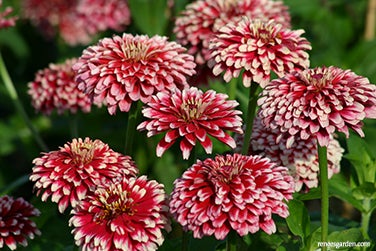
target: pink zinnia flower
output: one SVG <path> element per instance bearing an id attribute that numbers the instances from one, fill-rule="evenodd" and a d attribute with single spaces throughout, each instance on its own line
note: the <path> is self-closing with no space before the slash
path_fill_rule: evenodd
<path id="1" fill-rule="evenodd" d="M 348 128 L 352 129 L 363 137 L 364 134 L 361 128 L 363 124 L 362 120 L 366 118 L 376 118 L 376 86 L 370 83 L 367 78 L 359 76 L 349 70 L 343 70 L 333 66 L 328 67 L 319 67 L 298 72 L 288 73 L 282 78 L 271 81 L 262 92 L 258 101 L 260 107 L 259 116 L 263 119 L 263 123 L 273 129 L 278 129 L 281 133 L 277 140 L 279 140 L 283 137 L 287 137 L 286 146 L 290 147 L 294 141 L 295 136 L 299 136 L 303 140 L 312 137 L 317 138 L 318 142 L 321 146 L 328 146 L 332 135 L 337 130 L 344 133 L 348 138 L 349 134 Z"/>
<path id="2" fill-rule="evenodd" d="M 186 8 L 176 20 L 174 29 L 178 42 L 189 47 L 189 53 L 196 55 L 196 63 L 203 64 L 210 59 L 209 43 L 217 31 L 223 26 L 228 23 L 239 19 L 243 16 L 247 16 L 253 19 L 261 19 L 265 21 L 274 20 L 278 23 L 280 23 L 285 27 L 290 27 L 290 16 L 288 11 L 288 7 L 284 5 L 282 1 L 260 0 L 240 0 L 236 1 L 230 0 L 198 0 L 186 6 Z"/>
<path id="3" fill-rule="evenodd" d="M 1 13 L 0 11 L 0 29 L 7 28 L 15 25 L 17 18 L 18 17 L 6 17 L 14 10 L 10 7 L 6 7 Z M 0 0 L 0 7 L 2 7 L 2 0 Z"/>
<path id="4" fill-rule="evenodd" d="M 255 117 L 250 145 L 251 147 L 249 154 L 258 154 L 270 159 L 278 165 L 284 166 L 288 168 L 290 173 L 295 179 L 295 191 L 307 191 L 310 189 L 318 186 L 318 179 L 319 169 L 317 149 L 317 143 L 315 138 L 311 137 L 307 139 L 296 139 L 290 148 L 286 148 L 286 144 L 287 138 L 283 137 L 280 139 L 279 143 L 276 143 L 278 137 L 280 133 L 279 130 L 273 130 L 263 125 L 260 118 Z M 344 150 L 336 139 L 331 137 L 327 150 L 328 170 L 328 178 L 330 178 L 336 173 L 340 172 L 340 162 L 342 158 Z M 238 138 L 243 140 L 242 135 Z"/>
<path id="5" fill-rule="evenodd" d="M 134 176 L 139 172 L 130 156 L 125 156 L 110 149 L 108 145 L 99 140 L 92 140 L 86 137 L 84 141 L 80 138 L 78 139 L 73 139 L 72 142 L 66 144 L 57 151 L 52 151 L 48 153 L 44 153 L 42 157 L 36 158 L 32 161 L 34 165 L 30 180 L 36 183 L 33 188 L 37 190 L 37 195 L 43 192 L 42 197 L 42 201 L 46 201 L 48 197 L 52 197 L 52 201 L 58 203 L 59 210 L 62 214 L 70 203 L 73 208 L 94 189 L 99 184 L 112 181 L 113 179 L 125 176 L 128 177 Z"/>
<path id="6" fill-rule="evenodd" d="M 61 114 L 66 111 L 70 111 L 71 113 L 75 113 L 79 110 L 86 112 L 90 112 L 91 108 L 91 101 L 89 97 L 80 90 L 78 89 L 78 85 L 75 80 L 75 74 L 71 67 L 77 61 L 76 57 L 72 59 L 69 59 L 62 63 L 58 64 L 51 64 L 46 68 L 38 71 L 35 75 L 35 79 L 27 85 L 29 88 L 28 93 L 32 99 L 32 104 L 36 110 L 45 114 L 49 115 L 55 108 L 59 114 Z"/>
<path id="7" fill-rule="evenodd" d="M 268 22 L 263 22 L 259 20 L 254 20 L 244 17 L 241 21 L 229 23 L 221 28 L 213 39 L 210 45 L 212 59 L 209 64 L 213 69 L 214 76 L 224 72 L 224 79 L 227 83 L 233 78 L 237 78 L 244 69 L 242 76 L 244 86 L 249 87 L 252 82 L 259 83 L 261 87 L 265 87 L 270 81 L 270 75 L 273 70 L 280 78 L 286 73 L 294 70 L 307 68 L 309 65 L 309 54 L 305 51 L 311 49 L 310 43 L 304 38 L 300 36 L 305 32 L 302 30 L 293 31 L 284 27 L 272 20 Z"/>
<path id="8" fill-rule="evenodd" d="M 207 154 L 212 152 L 212 142 L 209 135 L 215 138 L 233 148 L 236 146 L 234 139 L 224 131 L 228 130 L 235 132 L 242 133 L 241 125 L 242 121 L 240 117 L 241 111 L 234 110 L 238 103 L 232 100 L 226 100 L 229 96 L 210 90 L 206 91 L 205 93 L 195 87 L 192 87 L 181 91 L 177 89 L 173 92 L 160 92 L 153 96 L 152 99 L 142 111 L 143 115 L 150 119 L 141 123 L 137 128 L 139 130 L 148 130 L 147 136 L 149 137 L 166 131 L 166 134 L 158 144 L 156 151 L 157 156 L 161 156 L 178 138 L 181 138 L 180 147 L 184 159 L 188 159 L 191 151 L 198 141 L 204 148 Z"/>
<path id="9" fill-rule="evenodd" d="M 91 250 L 98 251 L 107 250 L 142 251 L 146 250 L 150 251 L 155 250 L 163 243 L 164 239 L 162 232 L 163 229 L 170 230 L 170 223 L 167 216 L 168 212 L 168 208 L 163 185 L 153 180 L 147 180 L 146 176 L 137 177 L 133 177 L 112 183 L 99 187 L 95 192 L 84 199 L 77 207 L 72 210 L 73 216 L 68 223 L 75 228 L 72 231 L 77 245 L 84 250 Z"/>
<path id="10" fill-rule="evenodd" d="M 41 233 L 34 222 L 29 219 L 31 217 L 35 217 L 40 215 L 40 211 L 31 204 L 22 198 L 15 198 L 5 195 L 0 197 L 0 246 L 1 250 L 6 244 L 9 249 L 14 250 L 17 248 L 17 244 L 24 246 L 28 246 L 27 238 L 34 239 L 35 235 L 40 235 Z"/>
<path id="11" fill-rule="evenodd" d="M 183 227 L 186 231 L 191 230 L 195 238 L 201 238 L 205 235 L 213 235 L 218 239 L 224 239 L 232 228 L 241 236 L 257 232 L 260 228 L 268 234 L 276 233 L 276 226 L 272 218 L 273 213 L 285 218 L 290 214 L 284 200 L 292 200 L 293 186 L 293 178 L 289 175 L 286 167 L 279 166 L 260 156 L 245 156 L 236 153 L 232 155 L 218 156 L 214 159 L 207 159 L 203 161 L 199 161 L 184 172 L 182 177 L 174 182 L 174 186 L 170 202 L 170 211 L 174 217 Z"/>
<path id="12" fill-rule="evenodd" d="M 39 27 L 43 33 L 50 37 L 55 33 L 54 29 L 57 28 L 64 41 L 71 45 L 86 44 L 90 42 L 92 38 L 100 32 L 110 29 L 118 31 L 122 31 L 130 22 L 130 13 L 127 1 L 121 0 L 27 0 L 23 2 L 23 8 L 24 16 L 32 21 L 35 25 Z"/>
<path id="13" fill-rule="evenodd" d="M 167 37 L 163 37 L 156 35 L 150 38 L 146 35 L 139 35 L 123 34 L 121 37 L 116 35 L 111 38 L 105 38 L 99 41 L 98 45 L 91 46 L 85 49 L 78 62 L 72 67 L 77 73 L 77 81 L 80 83 L 79 88 L 89 94 L 92 98 L 94 103 L 98 104 L 105 103 L 108 107 L 109 114 L 114 114 L 118 106 L 121 111 L 128 112 L 133 102 L 140 100 L 144 103 L 149 102 L 151 95 L 166 89 L 182 88 L 188 86 L 186 78 L 194 73 L 195 64 L 191 55 L 185 53 L 186 49 L 174 42 L 168 42 Z"/>

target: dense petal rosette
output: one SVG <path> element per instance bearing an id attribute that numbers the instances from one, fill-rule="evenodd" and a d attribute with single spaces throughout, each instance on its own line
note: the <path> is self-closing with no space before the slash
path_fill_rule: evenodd
<path id="1" fill-rule="evenodd" d="M 218 239 L 224 239 L 232 228 L 235 232 L 242 236 L 262 230 L 269 234 L 276 232 L 276 226 L 272 218 L 273 213 L 285 218 L 290 214 L 285 201 L 292 199 L 293 187 L 293 178 L 289 175 L 286 167 L 279 166 L 260 156 L 245 156 L 236 153 L 232 155 L 218 156 L 213 159 L 207 159 L 203 161 L 199 161 L 184 172 L 181 178 L 175 181 L 170 201 L 170 211 L 176 220 L 182 225 L 185 230 L 192 230 L 194 238 L 200 238 L 206 235 L 213 235 Z"/>
<path id="2" fill-rule="evenodd" d="M 65 61 L 65 62 L 58 64 L 49 64 L 48 68 L 38 71 L 35 75 L 35 79 L 28 84 L 28 93 L 31 97 L 33 107 L 34 105 L 35 110 L 43 113 L 49 115 L 55 108 L 59 114 L 61 114 L 66 111 L 70 111 L 71 113 L 75 113 L 79 110 L 86 112 L 90 112 L 91 108 L 91 102 L 89 96 L 78 89 L 78 85 L 75 79 L 75 74 L 72 68 L 73 64 L 77 62 L 77 58 L 73 58 Z"/>
<path id="3" fill-rule="evenodd" d="M 26 0 L 22 2 L 23 14 L 25 18 L 30 19 L 35 25 L 39 27 L 42 32 L 49 37 L 55 35 L 55 27 L 59 31 L 60 35 L 64 41 L 70 45 L 85 44 L 89 43 L 94 36 L 103 31 L 110 29 L 118 31 L 122 31 L 130 22 L 130 13 L 127 1 L 121 0 Z"/>
<path id="4" fill-rule="evenodd" d="M 15 25 L 17 18 L 18 17 L 6 17 L 14 10 L 10 7 L 6 7 L 5 10 L 1 11 L 0 12 L 0 29 L 7 28 Z M 2 0 L 0 0 L 0 7 L 2 7 Z"/>
<path id="5" fill-rule="evenodd" d="M 153 180 L 147 180 L 146 176 L 142 176 L 138 178 L 133 177 L 105 185 L 98 188 L 95 192 L 84 199 L 77 207 L 72 210 L 73 215 L 68 223 L 75 228 L 72 231 L 77 245 L 83 248 L 82 250 L 104 251 L 117 250 L 152 251 L 157 249 L 163 243 L 164 239 L 162 232 L 163 229 L 170 230 L 170 223 L 167 216 L 168 212 L 167 200 L 163 185 Z"/>
<path id="6" fill-rule="evenodd" d="M 85 49 L 79 60 L 73 67 L 77 74 L 77 79 L 80 88 L 90 95 L 96 104 L 106 103 L 110 114 L 115 114 L 117 107 L 126 113 L 130 109 L 132 102 L 140 100 L 144 103 L 150 101 L 151 95 L 166 89 L 183 88 L 188 86 L 186 78 L 194 73 L 195 64 L 191 55 L 185 53 L 186 49 L 180 45 L 174 42 L 168 42 L 166 37 L 156 35 L 150 38 L 145 35 L 138 35 L 124 34 L 121 36 L 115 36 L 100 40 L 98 44 Z"/>
<path id="7" fill-rule="evenodd" d="M 285 133 L 287 137 L 286 144 L 288 148 L 294 141 L 294 137 L 298 136 L 302 139 L 308 139 L 310 136 L 316 138 L 321 146 L 328 146 L 330 141 L 331 135 L 337 130 L 344 133 L 348 138 L 349 134 L 349 128 L 357 132 L 360 136 L 364 136 L 362 129 L 363 124 L 362 120 L 366 118 L 376 118 L 376 86 L 370 83 L 367 78 L 360 76 L 349 70 L 343 70 L 333 66 L 328 67 L 319 67 L 298 72 L 288 73 L 282 78 L 271 81 L 266 87 L 260 95 L 258 102 L 260 106 L 259 115 L 263 120 L 263 123 L 273 129 L 278 129 L 281 133 L 277 140 L 279 140 Z"/>
<path id="8" fill-rule="evenodd" d="M 9 247 L 9 249 L 14 250 L 16 249 L 18 244 L 24 246 L 28 246 L 27 238 L 33 239 L 36 235 L 40 235 L 41 233 L 34 222 L 29 217 L 35 217 L 40 215 L 40 211 L 31 204 L 22 198 L 14 198 L 7 195 L 0 197 L 0 248 L 2 249 L 5 245 Z"/>
<path id="9" fill-rule="evenodd" d="M 209 135 L 217 139 L 233 148 L 236 146 L 234 139 L 224 131 L 228 130 L 235 132 L 242 133 L 241 125 L 242 121 L 240 117 L 241 111 L 233 110 L 239 104 L 233 100 L 226 100 L 229 96 L 210 90 L 203 92 L 194 86 L 183 90 L 176 89 L 171 93 L 166 91 L 157 93 L 142 111 L 143 115 L 149 119 L 141 123 L 137 128 L 139 130 L 148 130 L 147 137 L 150 137 L 160 133 L 167 132 L 157 146 L 157 156 L 161 156 L 178 138 L 181 138 L 180 147 L 184 159 L 188 159 L 191 151 L 198 141 L 204 148 L 207 153 L 211 153 L 212 149 L 212 142 Z"/>
<path id="10" fill-rule="evenodd" d="M 212 59 L 209 64 L 213 67 L 213 72 L 216 76 L 225 71 L 224 79 L 227 83 L 233 78 L 237 78 L 243 70 L 242 77 L 244 86 L 249 87 L 252 82 L 259 83 L 261 87 L 265 87 L 269 83 L 271 71 L 275 73 L 280 77 L 289 72 L 300 69 L 306 69 L 309 65 L 309 56 L 306 50 L 311 50 L 311 45 L 305 38 L 300 36 L 305 32 L 302 30 L 291 30 L 272 20 L 265 22 L 258 20 L 251 19 L 244 17 L 239 22 L 231 22 L 219 29 L 219 30 L 211 42 L 210 46 Z"/>
<path id="11" fill-rule="evenodd" d="M 287 167 L 295 180 L 295 191 L 307 191 L 312 188 L 318 187 L 319 163 L 317 151 L 317 143 L 315 138 L 311 137 L 307 139 L 296 139 L 290 148 L 286 148 L 287 138 L 283 136 L 277 144 L 276 141 L 280 133 L 279 130 L 273 130 L 263 125 L 260 118 L 255 117 L 250 145 L 251 147 L 249 154 L 258 154 L 270 159 L 278 165 Z M 328 178 L 330 178 L 336 173 L 340 172 L 340 164 L 344 150 L 336 139 L 331 137 L 327 150 L 328 172 Z"/>
<path id="12" fill-rule="evenodd" d="M 186 8 L 176 20 L 174 29 L 178 42 L 189 47 L 189 52 L 196 56 L 196 63 L 203 64 L 210 59 L 209 43 L 215 33 L 224 25 L 232 21 L 238 20 L 243 16 L 247 16 L 254 19 L 261 19 L 265 21 L 274 20 L 278 23 L 280 23 L 285 27 L 290 27 L 290 17 L 287 6 L 281 1 L 263 0 L 240 0 L 236 1 L 232 0 L 198 0 L 186 6 Z"/>
<path id="13" fill-rule="evenodd" d="M 41 199 L 45 202 L 50 195 L 52 201 L 58 203 L 59 210 L 62 214 L 70 204 L 73 208 L 94 189 L 97 185 L 123 176 L 128 177 L 134 176 L 139 172 L 130 156 L 123 155 L 114 151 L 106 144 L 99 140 L 92 140 L 86 137 L 83 141 L 80 137 L 79 139 L 74 139 L 59 149 L 61 150 L 44 153 L 42 157 L 36 158 L 32 161 L 34 165 L 30 180 L 35 182 L 34 189 L 37 190 L 37 196 L 43 192 Z"/>

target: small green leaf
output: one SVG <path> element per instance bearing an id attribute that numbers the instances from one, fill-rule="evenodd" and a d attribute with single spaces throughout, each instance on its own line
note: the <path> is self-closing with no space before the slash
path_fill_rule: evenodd
<path id="1" fill-rule="evenodd" d="M 359 228 L 351 228 L 345 230 L 333 232 L 328 235 L 328 241 L 334 243 L 340 243 L 345 244 L 349 242 L 356 242 L 363 241 L 364 239 L 362 234 Z M 344 247 L 346 249 L 342 249 L 343 250 L 348 250 L 348 246 L 347 249 Z M 338 249 L 338 250 L 342 250 L 340 249 Z"/>
<path id="2" fill-rule="evenodd" d="M 353 189 L 352 193 L 355 198 L 359 200 L 362 200 L 366 198 L 371 199 L 375 199 L 376 197 L 376 184 L 368 182 L 367 182 L 357 187 L 354 189 Z"/>
<path id="3" fill-rule="evenodd" d="M 303 202 L 298 200 L 293 200 L 289 201 L 288 205 L 290 214 L 286 219 L 287 224 L 290 230 L 293 234 L 301 237 L 304 245 L 305 238 L 309 235 L 310 231 L 310 221 L 307 210 Z"/>

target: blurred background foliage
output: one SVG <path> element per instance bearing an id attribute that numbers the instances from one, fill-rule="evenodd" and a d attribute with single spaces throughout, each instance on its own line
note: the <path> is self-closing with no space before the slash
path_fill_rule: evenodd
<path id="1" fill-rule="evenodd" d="M 83 137 L 97 138 L 108 144 L 115 151 L 122 152 L 125 144 L 125 129 L 127 114 L 119 112 L 113 116 L 109 115 L 106 109 L 93 107 L 92 113 L 87 114 L 79 113 L 75 115 L 66 114 L 46 116 L 36 113 L 32 107 L 30 98 L 27 94 L 27 83 L 33 80 L 37 70 L 47 67 L 49 63 L 61 62 L 70 57 L 79 57 L 85 46 L 71 47 L 63 43 L 59 37 L 49 41 L 33 26 L 26 20 L 18 19 L 17 26 L 0 31 L 0 49 L 6 65 L 27 113 L 47 144 L 50 150 L 56 150 L 74 137 Z M 372 83 L 376 83 L 376 39 L 365 38 L 366 17 L 368 0 L 284 0 L 285 4 L 290 7 L 293 29 L 304 29 L 306 38 L 311 42 L 313 48 L 310 53 L 311 67 L 333 65 L 346 69 L 351 69 L 358 74 L 369 78 Z M 30 201 L 42 211 L 42 216 L 37 219 L 37 224 L 42 230 L 43 235 L 32 242 L 35 250 L 73 250 L 73 242 L 67 222 L 67 215 L 62 215 L 57 212 L 55 203 L 43 203 L 32 194 L 32 183 L 22 181 L 31 172 L 32 160 L 40 155 L 41 150 L 35 142 L 14 107 L 2 82 L 0 88 L 0 194 L 8 192 L 13 196 L 21 196 Z M 128 0 L 133 22 L 123 31 L 135 34 L 164 35 L 174 39 L 172 30 L 175 16 L 191 1 L 185 0 Z M 171 191 L 173 182 L 186 166 L 181 157 L 178 146 L 174 146 L 160 158 L 155 157 L 155 147 L 159 139 L 158 137 L 146 138 L 145 133 L 136 132 L 134 160 L 140 169 L 140 172 L 165 184 L 167 192 Z M 376 120 L 365 121 L 365 140 L 372 152 L 376 152 Z M 20 14 L 20 0 L 4 0 L 3 7 L 12 6 L 16 15 Z M 230 149 L 214 142 L 214 153 L 221 153 Z M 94 44 L 100 37 L 111 36 L 115 33 L 108 30 L 93 40 Z M 167 242 L 160 250 L 173 250 L 172 244 Z M 204 239 L 208 246 L 214 245 L 212 239 Z M 344 163 L 344 171 L 350 163 Z M 221 90 L 220 84 L 214 86 Z M 202 153 L 199 148 L 198 157 Z M 23 183 L 17 187 L 17 182 Z"/>

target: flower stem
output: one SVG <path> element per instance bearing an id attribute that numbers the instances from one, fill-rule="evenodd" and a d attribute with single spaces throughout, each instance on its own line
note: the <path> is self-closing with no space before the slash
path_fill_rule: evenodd
<path id="1" fill-rule="evenodd" d="M 129 111 L 128 116 L 128 120 L 126 133 L 125 152 L 127 155 L 131 155 L 133 152 L 133 145 L 134 137 L 136 130 L 136 123 L 138 119 L 139 114 L 141 110 L 142 105 L 141 101 L 136 101 L 138 102 L 132 104 L 131 108 Z"/>
<path id="2" fill-rule="evenodd" d="M 232 230 L 231 230 L 228 235 L 226 241 L 226 251 L 235 251 L 242 250 L 244 249 L 240 248 L 241 246 L 241 238 L 237 233 L 236 231 Z"/>
<path id="3" fill-rule="evenodd" d="M 3 81 L 10 97 L 15 106 L 17 111 L 24 121 L 27 127 L 39 146 L 44 152 L 48 152 L 48 148 L 44 142 L 36 129 L 33 125 L 28 116 L 19 98 L 13 83 L 10 77 L 2 57 L 1 51 L 0 53 L 0 74 Z"/>
<path id="4" fill-rule="evenodd" d="M 235 100 L 236 98 L 236 94 L 238 82 L 238 78 L 232 78 L 229 84 L 228 85 L 228 92 L 229 100 Z"/>
<path id="5" fill-rule="evenodd" d="M 329 199 L 328 182 L 328 178 L 327 155 L 327 147 L 323 146 L 320 146 L 319 142 L 317 144 L 318 155 L 319 161 L 320 179 L 321 189 L 321 241 L 323 242 L 327 242 L 328 235 L 329 213 Z M 323 245 L 322 250 L 322 251 L 326 251 L 328 249 L 324 246 Z"/>
<path id="6" fill-rule="evenodd" d="M 361 217 L 361 230 L 364 238 L 368 240 L 370 239 L 370 236 L 368 234 L 369 224 L 372 212 L 369 211 L 370 207 L 371 201 L 369 198 L 365 198 L 363 201 L 363 207 L 366 211 L 367 212 L 362 212 Z"/>
<path id="7" fill-rule="evenodd" d="M 245 129 L 244 140 L 242 150 L 242 154 L 244 155 L 248 155 L 249 151 L 249 147 L 250 141 L 253 125 L 253 123 L 256 111 L 257 103 L 257 92 L 258 86 L 256 83 L 252 83 L 250 87 L 248 103 L 247 114 L 245 118 L 245 124 L 246 128 Z"/>

